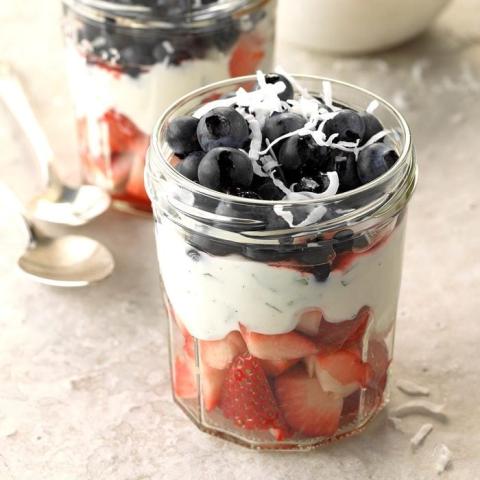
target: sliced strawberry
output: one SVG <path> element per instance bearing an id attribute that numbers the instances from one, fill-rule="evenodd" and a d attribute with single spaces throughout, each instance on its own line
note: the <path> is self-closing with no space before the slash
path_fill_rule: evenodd
<path id="1" fill-rule="evenodd" d="M 186 354 L 190 359 L 194 359 L 195 357 L 195 341 L 194 337 L 188 334 L 188 333 L 183 336 L 184 341 L 183 345 L 183 349 Z"/>
<path id="2" fill-rule="evenodd" d="M 243 34 L 239 39 L 232 53 L 229 64 L 230 77 L 242 76 L 255 73 L 259 67 L 265 55 L 263 44 L 263 38 L 255 33 L 251 33 L 247 34 Z"/>
<path id="3" fill-rule="evenodd" d="M 367 328 L 370 317 L 370 309 L 367 307 L 362 307 L 354 319 L 335 323 L 324 320 L 320 323 L 319 332 L 317 336 L 317 341 L 322 350 L 333 351 L 341 349 L 345 345 L 361 340 Z"/>
<path id="4" fill-rule="evenodd" d="M 387 381 L 388 369 L 390 362 L 388 349 L 384 339 L 369 339 L 367 359 L 371 368 L 372 374 L 368 383 L 369 386 L 382 393 L 383 393 Z"/>
<path id="5" fill-rule="evenodd" d="M 148 137 L 137 139 L 132 147 L 133 147 L 133 161 L 128 181 L 126 187 L 126 191 L 127 193 L 145 201 L 149 199 L 144 186 L 144 177 L 145 157 L 148 144 Z"/>
<path id="6" fill-rule="evenodd" d="M 189 399 L 197 397 L 197 391 L 196 380 L 194 370 L 194 363 L 180 355 L 175 358 L 173 381 L 175 395 L 181 398 Z"/>
<path id="7" fill-rule="evenodd" d="M 147 136 L 140 130 L 137 127 L 129 118 L 124 115 L 119 113 L 113 109 L 110 109 L 102 116 L 101 121 L 106 123 L 108 127 L 108 136 L 111 152 L 123 152 L 132 149 L 139 138 L 143 138 Z"/>
<path id="8" fill-rule="evenodd" d="M 304 368 L 299 366 L 289 370 L 275 379 L 275 393 L 285 420 L 292 429 L 309 437 L 324 436 L 331 436 L 337 431 L 343 404 L 342 398 L 323 391 L 316 378 L 310 378 Z"/>
<path id="9" fill-rule="evenodd" d="M 211 367 L 202 361 L 201 364 L 200 370 L 201 374 L 202 396 L 204 406 L 207 411 L 210 411 L 219 405 L 221 397 L 222 388 L 226 375 L 226 370 L 221 370 Z"/>
<path id="10" fill-rule="evenodd" d="M 357 390 L 351 394 L 343 399 L 343 406 L 341 414 L 340 424 L 342 427 L 347 425 L 351 423 L 357 419 L 359 411 L 360 406 L 361 390 Z"/>
<path id="11" fill-rule="evenodd" d="M 309 338 L 294 331 L 286 334 L 266 335 L 248 331 L 244 326 L 240 326 L 241 332 L 247 346 L 249 352 L 255 357 L 266 360 L 293 359 L 301 358 L 316 353 L 318 349 L 314 343 Z"/>
<path id="12" fill-rule="evenodd" d="M 202 360 L 211 367 L 222 370 L 228 368 L 233 359 L 238 355 L 247 351 L 246 345 L 241 335 L 238 331 L 232 331 L 224 339 L 220 340 L 206 341 L 204 340 L 200 341 Z"/>
<path id="13" fill-rule="evenodd" d="M 298 363 L 299 359 L 281 359 L 277 360 L 260 360 L 263 369 L 268 376 L 273 376 L 275 377 L 281 374 L 297 363 Z"/>
<path id="14" fill-rule="evenodd" d="M 323 313 L 321 309 L 314 307 L 305 310 L 300 314 L 298 324 L 297 322 L 296 330 L 304 334 L 312 337 L 316 337 L 319 333 L 320 325 L 322 321 L 323 317 Z"/>
<path id="15" fill-rule="evenodd" d="M 359 356 L 350 351 L 341 350 L 336 352 L 328 353 L 321 353 L 314 356 L 313 364 L 314 372 L 324 391 L 334 393 L 342 397 L 346 397 L 367 384 L 370 374 L 370 369 L 369 365 L 362 362 Z"/>
<path id="16" fill-rule="evenodd" d="M 266 430 L 275 429 L 271 432 L 277 437 L 288 434 L 288 432 L 267 378 L 258 360 L 247 353 L 238 356 L 232 363 L 229 369 L 223 385 L 220 405 L 225 417 L 234 421 L 237 426 L 249 430 Z"/>

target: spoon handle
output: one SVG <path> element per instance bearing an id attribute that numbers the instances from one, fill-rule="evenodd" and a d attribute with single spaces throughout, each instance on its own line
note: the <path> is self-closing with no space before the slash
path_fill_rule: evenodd
<path id="1" fill-rule="evenodd" d="M 52 166 L 54 155 L 48 140 L 34 113 L 23 87 L 9 65 L 0 62 L 0 96 L 26 135 L 37 158 L 41 171 L 42 178 L 47 185 L 57 180 L 57 177 L 53 170 Z"/>

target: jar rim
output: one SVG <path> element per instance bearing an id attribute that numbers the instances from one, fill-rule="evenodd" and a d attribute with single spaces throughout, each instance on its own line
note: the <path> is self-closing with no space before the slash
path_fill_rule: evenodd
<path id="1" fill-rule="evenodd" d="M 323 197 L 301 200 L 265 200 L 239 197 L 210 189 L 192 181 L 179 173 L 167 160 L 161 149 L 159 138 L 161 128 L 174 112 L 197 97 L 201 97 L 213 92 L 217 89 L 249 82 L 256 80 L 256 75 L 243 76 L 217 82 L 195 90 L 177 100 L 164 112 L 155 125 L 151 138 L 150 147 L 156 155 L 147 155 L 147 174 L 155 179 L 155 172 L 163 171 L 166 175 L 180 186 L 194 193 L 210 197 L 220 201 L 233 202 L 241 205 L 260 206 L 268 206 L 279 205 L 284 207 L 289 206 L 305 206 L 338 202 L 351 198 L 355 195 L 361 195 L 375 189 L 383 184 L 387 184 L 403 169 L 408 168 L 399 181 L 411 174 L 410 190 L 412 194 L 417 178 L 417 169 L 414 157 L 411 153 L 413 149 L 411 131 L 405 119 L 395 107 L 381 97 L 363 88 L 344 81 L 313 75 L 291 74 L 297 81 L 308 80 L 321 82 L 326 81 L 333 85 L 340 85 L 358 91 L 371 97 L 392 113 L 400 125 L 405 139 L 403 147 L 398 159 L 389 170 L 374 180 L 352 190 Z"/>
<path id="2" fill-rule="evenodd" d="M 124 5 L 116 3 L 111 0 L 62 0 L 63 4 L 78 14 L 95 21 L 104 21 L 108 18 L 115 20 L 115 24 L 121 27 L 144 29 L 153 28 L 162 28 L 166 29 L 179 28 L 202 28 L 207 27 L 218 20 L 219 15 L 242 15 L 259 8 L 274 0 L 224 0 L 216 5 L 208 4 L 195 7 L 188 11 L 169 16 L 160 16 L 155 8 L 139 5 Z"/>

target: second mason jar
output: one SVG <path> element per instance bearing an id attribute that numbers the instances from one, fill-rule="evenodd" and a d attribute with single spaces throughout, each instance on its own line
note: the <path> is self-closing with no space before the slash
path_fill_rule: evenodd
<path id="1" fill-rule="evenodd" d="M 200 429 L 251 448 L 264 449 L 309 449 L 359 431 L 380 411 L 386 401 L 401 273 L 407 204 L 416 183 L 416 166 L 408 127 L 398 112 L 386 102 L 365 90 L 343 83 L 314 77 L 296 76 L 297 82 L 313 96 L 321 97 L 325 84 L 332 88 L 334 102 L 361 111 L 376 103 L 375 114 L 387 130 L 400 158 L 387 173 L 356 189 L 320 199 L 292 201 L 274 201 L 235 197 L 208 189 L 183 177 L 174 167 L 176 159 L 166 141 L 167 126 L 176 116 L 190 115 L 212 95 L 226 96 L 253 78 L 224 81 L 183 98 L 167 111 L 157 125 L 152 138 L 146 171 L 147 187 L 154 210 L 158 256 L 170 326 L 170 358 L 174 399 Z M 289 224 L 278 220 L 290 218 Z"/>
<path id="2" fill-rule="evenodd" d="M 143 185 L 144 155 L 156 118 L 175 100 L 192 90 L 221 79 L 254 73 L 258 69 L 270 70 L 272 62 L 276 0 L 195 0 L 156 2 L 142 1 L 64 0 L 64 27 L 67 51 L 67 67 L 76 113 L 80 155 L 86 181 L 100 186 L 110 192 L 117 206 L 149 211 L 151 206 Z"/>

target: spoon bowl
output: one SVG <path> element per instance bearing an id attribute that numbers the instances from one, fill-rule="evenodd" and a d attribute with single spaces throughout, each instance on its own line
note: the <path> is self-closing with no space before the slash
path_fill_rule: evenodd
<path id="1" fill-rule="evenodd" d="M 114 259 L 105 246 L 93 239 L 77 235 L 67 235 L 56 238 L 45 237 L 33 239 L 25 252 L 18 260 L 18 265 L 25 274 L 35 280 L 48 285 L 63 287 L 78 287 L 102 280 L 110 275 L 114 268 Z"/>

